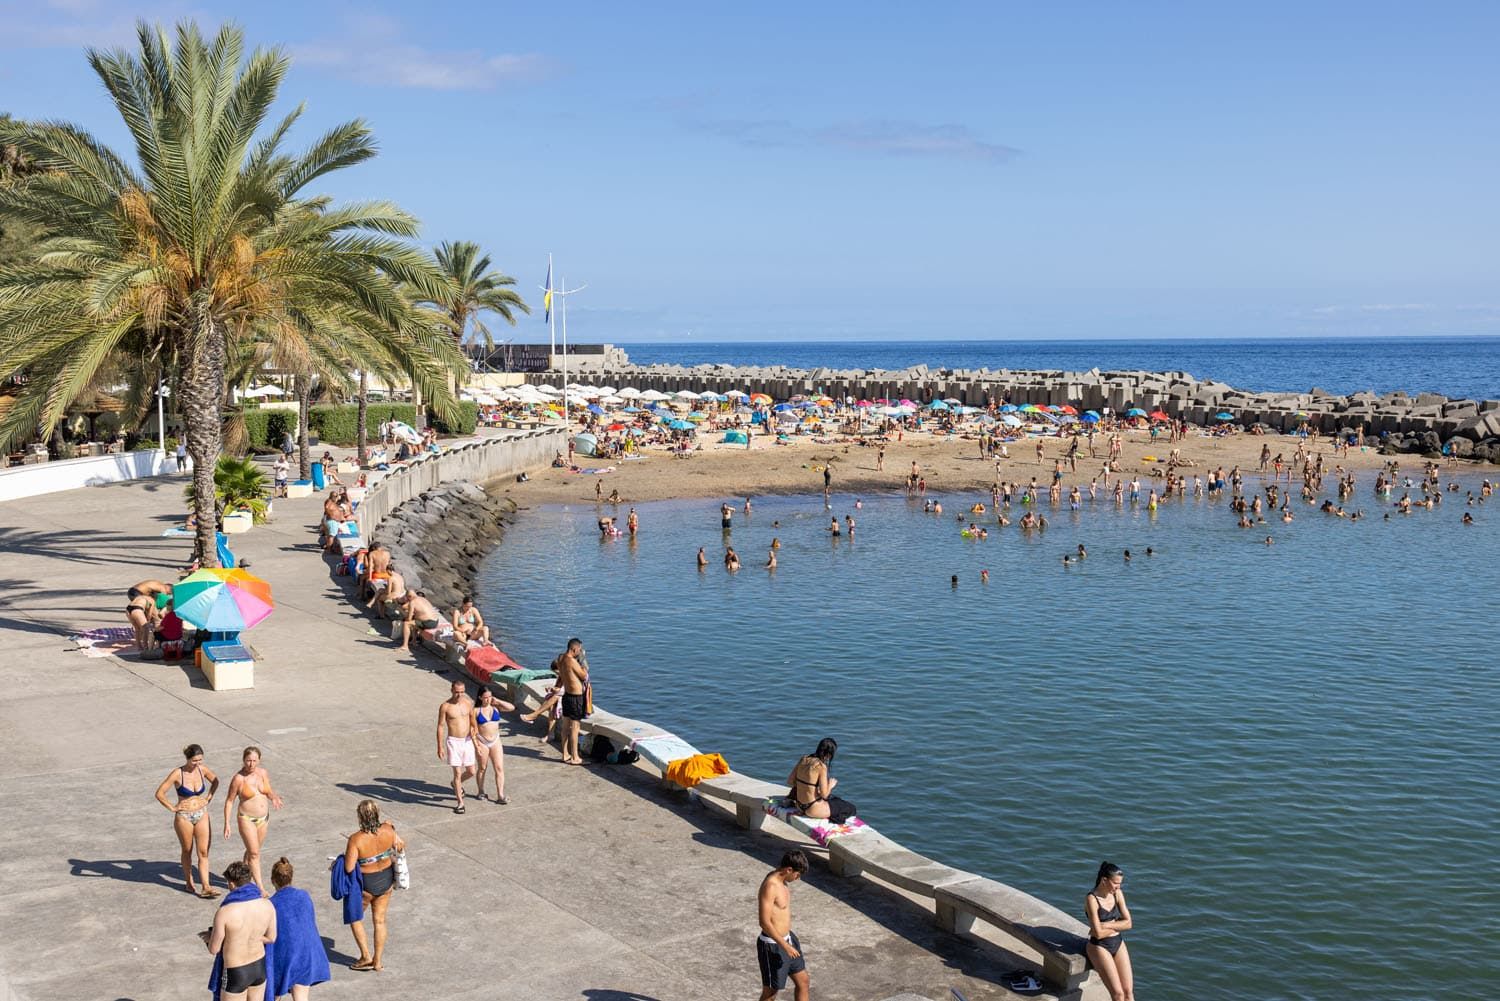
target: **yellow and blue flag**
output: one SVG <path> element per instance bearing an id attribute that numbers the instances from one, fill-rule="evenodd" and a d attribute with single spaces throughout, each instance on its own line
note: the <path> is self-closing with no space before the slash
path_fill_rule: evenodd
<path id="1" fill-rule="evenodd" d="M 552 266 L 550 260 L 544 290 L 544 297 L 543 301 L 544 309 L 544 322 L 550 322 L 550 314 L 552 303 L 553 294 L 552 283 Z"/>

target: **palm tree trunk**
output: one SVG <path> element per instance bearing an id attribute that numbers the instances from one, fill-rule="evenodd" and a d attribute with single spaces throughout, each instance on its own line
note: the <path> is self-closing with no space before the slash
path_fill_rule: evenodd
<path id="1" fill-rule="evenodd" d="M 311 480 L 311 462 L 309 446 L 309 408 L 311 387 L 309 377 L 299 374 L 296 379 L 296 389 L 298 400 L 299 431 L 298 436 L 299 470 L 299 480 Z"/>
<path id="2" fill-rule="evenodd" d="M 413 424 L 413 428 L 420 433 L 424 428 L 422 401 L 420 389 L 415 378 L 413 378 L 412 389 L 412 399 L 414 407 Z"/>
<path id="3" fill-rule="evenodd" d="M 356 459 L 359 466 L 363 468 L 367 461 L 368 439 L 367 419 L 368 413 L 368 373 L 362 369 L 359 374 L 359 388 L 357 400 L 357 454 Z"/>
<path id="4" fill-rule="evenodd" d="M 214 473 L 222 445 L 222 403 L 226 350 L 222 332 L 212 315 L 202 314 L 195 319 L 195 326 L 179 377 L 178 397 L 187 450 L 193 461 L 194 513 L 196 518 L 195 555 L 204 567 L 219 567 L 216 539 L 218 516 Z"/>

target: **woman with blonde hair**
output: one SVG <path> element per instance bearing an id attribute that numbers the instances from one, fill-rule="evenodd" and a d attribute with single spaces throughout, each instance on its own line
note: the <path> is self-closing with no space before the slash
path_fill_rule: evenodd
<path id="1" fill-rule="evenodd" d="M 282 799 L 273 790 L 268 772 L 260 766 L 261 755 L 259 747 L 249 746 L 242 753 L 242 769 L 236 772 L 231 781 L 224 805 L 224 838 L 232 838 L 232 832 L 229 824 L 231 808 L 238 804 L 237 826 L 245 848 L 243 859 L 250 868 L 254 882 L 265 893 L 265 887 L 260 864 L 260 855 L 268 835 L 270 809 L 283 807 Z"/>
<path id="2" fill-rule="evenodd" d="M 387 912 L 395 882 L 396 855 L 404 850 L 405 845 L 390 821 L 382 821 L 377 804 L 368 798 L 357 805 L 358 830 L 349 836 L 343 857 L 345 874 L 351 874 L 358 866 L 363 882 L 363 904 L 365 909 L 371 911 L 374 934 L 373 952 L 370 947 L 362 920 L 352 923 L 350 927 L 360 954 L 350 969 L 358 971 L 379 971 L 383 969 L 383 955 L 388 932 Z"/>

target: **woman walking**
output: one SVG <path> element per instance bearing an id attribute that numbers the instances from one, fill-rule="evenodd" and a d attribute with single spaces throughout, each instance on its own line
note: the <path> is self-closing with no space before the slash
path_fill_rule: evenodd
<path id="1" fill-rule="evenodd" d="M 293 864 L 284 855 L 272 866 L 271 877 L 275 892 L 270 900 L 276 912 L 277 937 L 274 946 L 273 980 L 267 997 L 279 998 L 289 993 L 294 1001 L 308 1001 L 311 987 L 329 980 L 331 971 L 317 925 L 313 902 L 307 892 L 291 885 L 294 877 Z"/>
<path id="2" fill-rule="evenodd" d="M 1085 915 L 1090 931 L 1086 952 L 1091 965 L 1098 971 L 1110 993 L 1111 1001 L 1133 1001 L 1133 974 L 1129 954 L 1122 933 L 1131 929 L 1132 923 L 1122 890 L 1123 871 L 1117 866 L 1105 860 L 1099 868 L 1095 885 L 1085 899 Z"/>
<path id="3" fill-rule="evenodd" d="M 237 826 L 245 848 L 243 859 L 250 868 L 254 882 L 265 893 L 260 863 L 261 851 L 268 836 L 269 815 L 272 808 L 282 808 L 282 800 L 273 790 L 268 772 L 260 766 L 261 755 L 259 747 L 249 746 L 242 753 L 242 769 L 232 777 L 224 807 L 224 838 L 232 838 L 232 833 L 229 822 L 231 809 L 238 803 Z"/>
<path id="4" fill-rule="evenodd" d="M 387 912 L 395 879 L 395 857 L 406 847 L 389 821 L 382 822 L 377 805 L 367 798 L 357 805 L 358 830 L 349 836 L 343 857 L 345 874 L 352 873 L 357 864 L 362 876 L 364 908 L 372 913 L 374 948 L 370 948 L 362 920 L 352 923 L 350 927 L 360 955 L 350 969 L 358 971 L 379 971 L 383 969 L 383 955 L 387 937 Z"/>
<path id="5" fill-rule="evenodd" d="M 220 894 L 211 887 L 209 855 L 212 825 L 207 815 L 207 808 L 220 783 L 216 775 L 204 766 L 204 751 L 198 744 L 189 744 L 183 751 L 185 764 L 173 769 L 157 788 L 154 798 L 173 814 L 173 826 L 180 843 L 182 868 L 187 891 L 205 899 L 214 899 Z M 196 887 L 193 874 L 193 857 L 196 849 L 198 879 Z M 177 797 L 175 805 L 168 799 L 167 792 L 175 786 Z"/>
<path id="6" fill-rule="evenodd" d="M 505 783 L 503 749 L 500 739 L 499 724 L 501 710 L 512 712 L 516 709 L 513 704 L 497 699 L 487 686 L 481 688 L 471 719 L 472 726 L 471 730 L 476 751 L 477 767 L 478 799 L 485 800 L 485 777 L 487 769 L 493 765 L 496 787 L 495 802 L 501 805 L 509 803 L 504 792 Z"/>

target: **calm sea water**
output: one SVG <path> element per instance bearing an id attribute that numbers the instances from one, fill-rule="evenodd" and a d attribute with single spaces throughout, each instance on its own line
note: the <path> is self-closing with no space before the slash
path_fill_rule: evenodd
<path id="1" fill-rule="evenodd" d="M 1250 390 L 1304 392 L 1315 386 L 1341 395 L 1361 391 L 1437 392 L 1460 398 L 1489 399 L 1500 397 L 1500 337 L 1416 337 L 1408 338 L 1134 340 L 838 342 L 635 344 L 623 345 L 634 363 L 781 365 L 811 369 L 820 367 L 900 369 L 923 363 L 936 368 L 1103 370 L 1187 371 L 1199 379 L 1212 379 Z"/>
<path id="2" fill-rule="evenodd" d="M 603 705 L 670 728 L 744 772 L 777 781 L 824 735 L 838 737 L 840 790 L 880 830 L 921 852 L 1021 887 L 1076 915 L 1101 858 L 1123 865 L 1137 929 L 1129 935 L 1142 998 L 1468 998 L 1493 994 L 1494 863 L 1500 849 L 1500 684 L 1493 599 L 1500 559 L 1500 498 L 1476 510 L 1479 525 L 1462 528 L 1459 498 L 1431 513 L 1350 523 L 1300 508 L 1295 523 L 1241 531 L 1221 501 L 1170 501 L 1154 516 L 1101 501 L 1078 513 L 1055 511 L 1045 536 L 993 528 L 987 541 L 964 540 L 952 515 L 976 498 L 945 497 L 946 516 L 928 516 L 904 497 L 833 497 L 833 511 L 857 516 L 856 540 L 830 541 L 821 497 L 764 497 L 731 533 L 747 569 L 725 574 L 716 500 L 642 505 L 639 542 L 598 540 L 593 506 L 530 510 L 481 569 L 483 609 L 522 663 L 546 664 L 569 634 L 585 638 Z M 776 574 L 759 569 L 773 536 L 783 544 Z M 1059 558 L 1083 542 L 1091 554 L 1084 564 L 1064 569 Z M 702 574 L 693 567 L 699 545 L 715 564 Z M 1378 512 L 1367 476 L 1358 504 Z"/>

